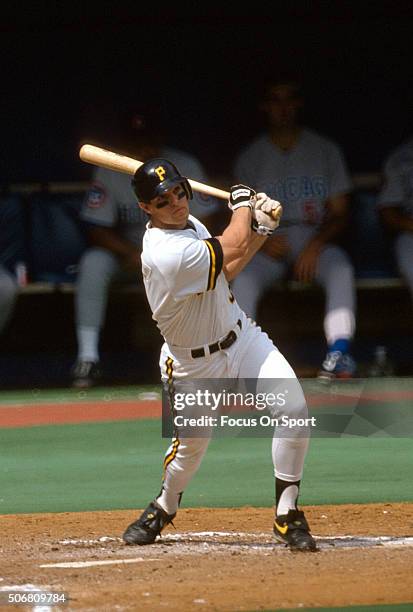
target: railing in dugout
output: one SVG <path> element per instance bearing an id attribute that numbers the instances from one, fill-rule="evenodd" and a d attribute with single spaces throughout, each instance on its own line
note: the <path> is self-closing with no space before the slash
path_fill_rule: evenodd
<path id="1" fill-rule="evenodd" d="M 80 258 L 87 245 L 86 229 L 79 216 L 88 184 L 84 182 L 41 184 L 13 184 L 4 189 L 0 199 L 0 211 L 6 220 L 0 233 L 0 262 L 16 273 L 22 292 L 46 292 L 58 289 L 71 290 L 76 279 L 77 267 Z M 354 264 L 358 287 L 393 287 L 401 284 L 394 262 L 391 246 L 380 223 L 376 208 L 376 200 L 380 182 L 379 174 L 359 174 L 353 176 L 354 191 L 351 200 L 351 240 L 344 240 L 343 246 L 348 250 Z M 292 289 L 301 289 L 300 283 L 286 283 Z M 224 185 L 229 182 L 224 178 L 213 182 Z"/>

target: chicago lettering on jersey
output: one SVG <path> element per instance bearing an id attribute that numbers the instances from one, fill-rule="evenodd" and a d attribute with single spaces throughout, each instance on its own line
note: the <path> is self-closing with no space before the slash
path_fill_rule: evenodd
<path id="1" fill-rule="evenodd" d="M 324 176 L 320 175 L 316 176 L 290 176 L 267 184 L 261 189 L 271 197 L 282 202 L 285 205 L 292 204 L 303 200 L 314 199 L 324 201 L 329 195 L 328 179 Z"/>

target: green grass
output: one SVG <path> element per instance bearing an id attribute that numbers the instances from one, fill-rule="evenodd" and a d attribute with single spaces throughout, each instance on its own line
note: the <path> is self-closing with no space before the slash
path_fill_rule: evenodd
<path id="1" fill-rule="evenodd" d="M 159 491 L 162 472 L 162 459 L 169 442 L 161 437 L 160 422 L 155 419 L 123 422 L 21 428 L 0 430 L 0 513 L 54 512 L 143 507 Z M 307 458 L 300 499 L 302 504 L 366 503 L 392 501 L 413 501 L 413 455 L 412 440 L 408 438 L 359 438 L 313 439 Z M 212 441 L 199 471 L 184 494 L 183 506 L 272 506 L 274 489 L 270 439 L 225 438 Z"/>

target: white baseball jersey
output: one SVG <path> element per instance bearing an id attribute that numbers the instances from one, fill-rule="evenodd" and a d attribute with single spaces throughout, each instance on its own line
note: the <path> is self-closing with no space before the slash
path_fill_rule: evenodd
<path id="1" fill-rule="evenodd" d="M 175 346 L 192 348 L 211 343 L 223 338 L 236 324 L 242 313 L 231 292 L 227 281 L 222 271 L 223 257 L 222 248 L 217 238 L 212 238 L 204 225 L 190 214 L 187 228 L 180 230 L 154 228 L 149 221 L 143 240 L 142 271 L 147 297 L 155 320 L 167 344 L 171 347 Z"/>
<path id="2" fill-rule="evenodd" d="M 330 197 L 350 191 L 351 183 L 342 153 L 338 146 L 330 140 L 309 129 L 303 129 L 296 144 L 292 150 L 284 151 L 275 145 L 268 134 L 261 135 L 242 151 L 235 164 L 235 181 L 249 185 L 259 192 L 264 192 L 272 198 L 280 201 L 283 206 L 282 224 L 309 224 L 317 227 L 322 223 L 325 211 L 325 201 Z"/>
<path id="3" fill-rule="evenodd" d="M 131 184 L 132 176 L 102 168 L 97 168 L 92 185 L 87 195 L 83 209 L 81 213 L 81 218 L 88 223 L 104 227 L 116 228 L 121 236 L 135 244 L 140 248 L 147 221 L 147 215 L 137 204 L 137 199 Z M 183 175 L 205 183 L 205 177 L 203 169 L 197 160 L 188 154 L 165 146 L 160 155 L 174 163 Z M 215 199 L 194 192 L 194 196 L 190 203 L 190 208 L 197 216 L 204 217 L 214 212 L 220 206 Z"/>
<path id="4" fill-rule="evenodd" d="M 385 164 L 384 173 L 385 182 L 378 199 L 378 207 L 393 206 L 401 207 L 411 216 L 413 216 L 413 138 L 397 148 L 388 158 Z"/>

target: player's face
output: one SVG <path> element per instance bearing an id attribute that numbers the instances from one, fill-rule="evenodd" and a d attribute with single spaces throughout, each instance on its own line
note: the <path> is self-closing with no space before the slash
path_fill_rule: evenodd
<path id="1" fill-rule="evenodd" d="M 296 126 L 298 111 L 302 105 L 302 101 L 293 85 L 286 84 L 284 85 L 278 85 L 274 86 L 270 89 L 268 98 L 264 105 L 264 110 L 266 111 L 271 126 L 279 129 L 286 128 L 290 128 Z"/>
<path id="2" fill-rule="evenodd" d="M 189 202 L 184 189 L 182 185 L 177 185 L 172 189 L 153 199 L 147 204 L 141 204 L 142 208 L 151 215 L 152 226 L 168 229 L 181 229 L 185 227 L 187 223 L 189 212 Z"/>

